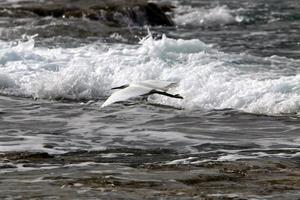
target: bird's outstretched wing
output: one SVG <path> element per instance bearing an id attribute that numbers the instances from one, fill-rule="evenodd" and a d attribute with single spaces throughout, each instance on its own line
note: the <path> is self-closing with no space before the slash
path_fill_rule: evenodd
<path id="1" fill-rule="evenodd" d="M 144 95 L 150 92 L 151 90 L 151 88 L 144 87 L 130 86 L 128 87 L 115 92 L 102 104 L 101 108 L 107 106 L 116 102 L 123 101 L 127 100 L 131 98 L 141 96 L 139 95 Z"/>
<path id="2" fill-rule="evenodd" d="M 170 88 L 176 85 L 176 82 L 167 81 L 157 80 L 146 80 L 144 81 L 138 82 L 139 86 L 140 85 L 154 89 L 163 90 L 161 91 L 166 91 Z"/>

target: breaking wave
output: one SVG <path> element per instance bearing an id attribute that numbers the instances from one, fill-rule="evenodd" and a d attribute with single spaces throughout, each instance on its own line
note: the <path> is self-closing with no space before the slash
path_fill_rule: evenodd
<path id="1" fill-rule="evenodd" d="M 174 20 L 177 25 L 186 26 L 207 26 L 224 25 L 236 23 L 243 21 L 243 17 L 236 15 L 226 6 L 217 6 L 213 8 L 209 9 L 208 9 L 201 7 L 196 7 L 194 8 L 190 6 L 179 6 L 175 11 L 175 15 L 173 20 Z"/>
<path id="2" fill-rule="evenodd" d="M 141 41 L 139 45 L 94 43 L 76 48 L 51 48 L 35 47 L 33 37 L 18 43 L 0 41 L 0 94 L 52 99 L 63 98 L 79 100 L 84 99 L 97 99 L 109 95 L 110 87 L 134 81 L 150 79 L 170 80 L 179 82 L 175 92 L 184 96 L 184 100 L 179 100 L 158 96 L 154 96 L 150 101 L 191 109 L 220 109 L 231 108 L 247 112 L 267 114 L 298 113 L 300 109 L 300 76 L 297 71 L 300 61 L 291 59 L 274 56 L 265 58 L 256 57 L 245 54 L 228 54 L 219 51 L 197 39 L 190 40 L 172 39 L 164 36 L 160 39 L 156 40 L 149 35 Z"/>

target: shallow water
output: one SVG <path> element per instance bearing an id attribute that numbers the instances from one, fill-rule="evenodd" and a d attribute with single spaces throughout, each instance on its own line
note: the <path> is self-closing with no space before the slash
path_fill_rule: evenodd
<path id="1" fill-rule="evenodd" d="M 297 157 L 298 143 L 300 139 L 298 134 L 299 130 L 298 118 L 293 116 L 280 116 L 276 117 L 238 112 L 230 109 L 209 111 L 197 110 L 192 111 L 142 102 L 132 102 L 126 105 L 118 105 L 106 108 L 99 112 L 100 102 L 94 103 L 63 102 L 40 100 L 34 101 L 30 99 L 11 97 L 1 97 L 1 125 L 2 129 L 1 142 L 1 148 L 2 152 L 11 151 L 23 151 L 46 152 L 52 154 L 60 154 L 72 151 L 89 150 L 103 150 L 114 148 L 159 149 L 159 148 L 173 150 L 178 153 L 200 155 L 215 153 L 216 155 L 204 160 L 219 160 L 234 159 L 234 156 L 241 157 L 258 157 L 262 156 Z"/>
<path id="2" fill-rule="evenodd" d="M 297 1 L 232 1 L 177 1 L 172 3 L 177 7 L 170 15 L 177 27 L 150 27 L 150 34 L 145 27 L 110 27 L 103 23 L 83 19 L 25 18 L 1 18 L 0 77 L 0 178 L 1 198 L 14 199 L 34 198 L 39 199 L 81 198 L 123 199 L 157 198 L 174 199 L 224 198 L 265 199 L 297 199 L 299 195 L 300 126 L 299 119 L 300 104 L 299 47 L 299 6 Z M 132 100 L 100 109 L 101 105 L 110 93 L 110 88 L 133 81 L 155 79 L 177 81 L 178 85 L 172 92 L 181 94 L 185 99 L 180 100 L 154 95 L 148 101 Z"/>

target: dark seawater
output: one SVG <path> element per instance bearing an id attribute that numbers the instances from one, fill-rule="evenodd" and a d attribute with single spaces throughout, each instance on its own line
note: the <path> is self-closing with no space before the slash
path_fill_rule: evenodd
<path id="1" fill-rule="evenodd" d="M 103 22 L 90 20 L 85 18 L 21 17 L 3 15 L 0 21 L 0 199 L 240 199 L 299 199 L 300 195 L 300 117 L 300 67 L 300 3 L 296 0 L 279 1 L 275 0 L 260 1 L 256 0 L 194 1 L 173 1 L 174 9 L 169 15 L 177 26 L 171 27 L 157 26 L 151 27 L 129 26 L 110 26 Z M 146 79 L 157 79 L 177 81 L 178 85 L 175 91 L 183 96 L 184 100 L 177 100 L 153 95 L 148 101 L 134 100 L 116 104 L 100 109 L 101 105 L 110 94 L 111 87 L 134 81 Z"/>

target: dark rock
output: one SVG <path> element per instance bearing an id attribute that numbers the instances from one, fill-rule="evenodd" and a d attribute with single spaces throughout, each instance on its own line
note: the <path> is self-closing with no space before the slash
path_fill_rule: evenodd
<path id="1" fill-rule="evenodd" d="M 48 159 L 55 157 L 45 152 L 10 152 L 0 156 L 0 160 L 2 161 L 3 160 L 17 161 L 22 160 L 38 161 Z"/>
<path id="2" fill-rule="evenodd" d="M 148 3 L 142 0 L 138 1 L 130 0 L 132 1 L 127 1 L 117 0 L 113 1 L 79 0 L 75 1 L 67 0 L 58 1 L 54 0 L 45 3 L 33 2 L 21 2 L 17 4 L 0 3 L 0 15 L 3 16 L 9 15 L 9 17 L 24 17 L 28 16 L 45 17 L 50 16 L 56 18 L 80 18 L 85 17 L 91 20 L 103 21 L 116 26 L 126 26 L 130 25 L 139 26 L 149 25 L 154 26 L 160 25 L 165 26 L 171 26 L 175 24 L 172 21 L 164 12 L 172 10 L 171 6 L 164 5 L 161 7 L 154 3 Z"/>
<path id="3" fill-rule="evenodd" d="M 0 169 L 4 169 L 13 168 L 18 168 L 14 165 L 9 163 L 4 163 L 6 164 L 0 164 Z"/>
<path id="4" fill-rule="evenodd" d="M 238 181 L 238 177 L 234 176 L 224 175 L 226 174 L 212 175 L 204 175 L 202 174 L 197 177 L 188 179 L 180 180 L 178 180 L 178 181 L 188 185 L 194 185 L 203 184 L 207 184 L 209 182 L 227 182 L 227 183 L 231 181 Z"/>
<path id="5" fill-rule="evenodd" d="M 43 147 L 45 148 L 52 149 L 55 147 L 55 144 L 47 143 L 46 145 L 45 143 Z"/>
<path id="6" fill-rule="evenodd" d="M 170 26 L 174 25 L 173 23 L 157 5 L 153 3 L 148 3 L 146 7 L 145 6 L 146 15 L 148 19 L 150 25 L 163 25 Z"/>

